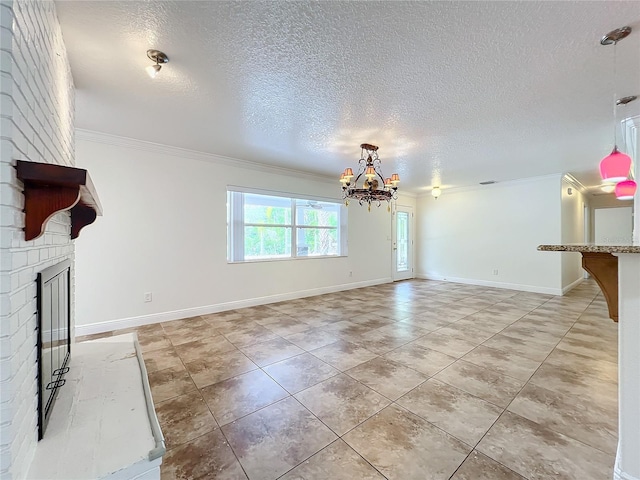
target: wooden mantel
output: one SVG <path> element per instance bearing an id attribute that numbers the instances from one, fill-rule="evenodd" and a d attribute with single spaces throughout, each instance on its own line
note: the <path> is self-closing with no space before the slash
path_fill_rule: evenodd
<path id="1" fill-rule="evenodd" d="M 544 251 L 569 252 L 578 252 L 582 254 L 582 267 L 593 277 L 600 287 L 606 300 L 610 317 L 614 322 L 618 322 L 618 307 L 619 303 L 618 292 L 618 257 L 613 254 L 619 253 L 640 253 L 640 246 L 620 246 L 598 245 L 540 245 L 537 250 Z"/>
<path id="2" fill-rule="evenodd" d="M 94 222 L 97 216 L 102 214 L 102 208 L 95 188 L 87 171 L 83 169 L 52 164 L 23 161 L 16 161 L 17 176 L 24 184 L 25 208 L 25 240 L 31 240 L 36 239 L 44 233 L 47 221 L 58 212 L 70 210 L 71 216 L 71 239 L 77 238 L 82 228 Z"/>

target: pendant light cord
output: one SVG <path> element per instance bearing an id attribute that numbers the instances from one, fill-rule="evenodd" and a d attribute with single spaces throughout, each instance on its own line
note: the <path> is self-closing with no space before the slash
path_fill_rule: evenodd
<path id="1" fill-rule="evenodd" d="M 617 86 L 617 41 L 614 41 L 613 44 L 614 53 L 613 58 L 613 99 L 612 103 L 613 107 L 613 115 L 614 121 L 613 125 L 614 135 L 614 149 L 617 149 L 617 110 L 616 108 L 617 94 L 616 90 Z"/>

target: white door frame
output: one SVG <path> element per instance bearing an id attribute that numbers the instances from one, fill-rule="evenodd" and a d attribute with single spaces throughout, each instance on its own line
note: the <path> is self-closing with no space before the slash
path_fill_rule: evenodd
<path id="1" fill-rule="evenodd" d="M 415 226 L 413 207 L 405 205 L 396 205 L 393 206 L 392 217 L 392 275 L 393 281 L 397 281 L 415 278 L 414 254 L 415 250 Z M 408 213 L 408 228 L 409 232 L 408 245 L 408 267 L 406 271 L 397 271 L 397 211 Z"/>

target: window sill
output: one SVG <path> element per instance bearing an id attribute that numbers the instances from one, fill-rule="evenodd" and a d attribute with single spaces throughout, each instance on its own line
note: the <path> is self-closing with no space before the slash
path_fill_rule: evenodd
<path id="1" fill-rule="evenodd" d="M 256 259 L 237 261 L 231 261 L 227 260 L 227 264 L 237 264 L 258 263 L 281 262 L 291 261 L 308 260 L 327 259 L 346 258 L 348 255 L 327 255 L 325 256 L 306 256 L 281 258 L 261 259 Z"/>

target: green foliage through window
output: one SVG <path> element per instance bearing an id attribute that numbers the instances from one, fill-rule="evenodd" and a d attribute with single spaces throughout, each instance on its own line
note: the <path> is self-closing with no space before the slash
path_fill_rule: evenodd
<path id="1" fill-rule="evenodd" d="M 230 261 L 236 261 L 321 256 L 337 256 L 343 254 L 347 228 L 341 225 L 341 214 L 347 214 L 340 203 L 316 200 L 306 200 L 277 196 L 228 191 L 228 221 L 229 243 L 228 253 Z"/>

